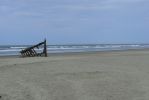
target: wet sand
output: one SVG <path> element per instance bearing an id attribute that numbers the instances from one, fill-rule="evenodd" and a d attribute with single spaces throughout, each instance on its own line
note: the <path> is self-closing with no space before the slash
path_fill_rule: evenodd
<path id="1" fill-rule="evenodd" d="M 82 53 L 78 53 L 58 55 L 49 55 L 49 57 L 22 58 L 10 57 L 0 58 L 0 100 L 149 100 L 149 50 L 132 50 L 130 51 L 102 52 Z"/>

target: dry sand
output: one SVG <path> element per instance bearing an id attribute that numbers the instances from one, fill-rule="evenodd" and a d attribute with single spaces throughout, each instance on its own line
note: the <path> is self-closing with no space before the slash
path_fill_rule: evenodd
<path id="1" fill-rule="evenodd" d="M 145 50 L 138 50 L 140 51 L 107 52 L 84 53 L 60 55 L 54 56 L 50 56 L 46 58 L 42 57 L 28 58 L 0 58 L 0 100 L 149 100 L 149 51 Z"/>

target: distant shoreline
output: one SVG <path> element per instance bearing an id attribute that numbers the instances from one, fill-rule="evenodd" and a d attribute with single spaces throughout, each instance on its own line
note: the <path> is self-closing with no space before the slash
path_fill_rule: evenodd
<path id="1" fill-rule="evenodd" d="M 120 52 L 134 51 L 149 51 L 149 48 L 143 48 L 141 49 L 134 49 L 120 50 L 114 50 L 100 51 L 90 51 L 76 52 L 70 52 L 56 53 L 48 53 L 48 57 L 57 56 L 70 55 L 77 55 L 88 54 L 101 53 L 107 53 Z M 21 53 L 20 55 L 6 55 L 0 56 L 0 58 L 27 58 L 25 57 L 21 57 Z M 39 57 L 40 57 L 40 56 L 39 55 Z"/>
<path id="2" fill-rule="evenodd" d="M 149 48 L 149 44 L 90 44 L 90 45 L 85 44 L 83 45 L 47 45 L 47 52 L 50 54 L 61 54 L 70 53 L 89 52 L 96 52 L 100 51 L 98 52 L 107 51 L 120 51 L 134 49 L 144 49 Z M 6 45 L 4 46 L 0 46 L 0 56 L 11 56 L 16 55 L 18 56 L 20 51 L 28 47 L 29 46 L 23 45 L 18 45 L 20 46 L 16 45 Z M 39 47 L 39 49 L 35 48 L 36 52 L 41 52 L 43 51 L 43 47 Z"/>

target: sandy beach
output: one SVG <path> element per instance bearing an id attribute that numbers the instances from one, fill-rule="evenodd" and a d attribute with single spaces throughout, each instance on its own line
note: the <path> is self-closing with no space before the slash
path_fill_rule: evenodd
<path id="1" fill-rule="evenodd" d="M 130 51 L 126 51 L 104 52 L 80 53 L 67 54 L 55 55 L 49 55 L 49 57 L 20 58 L 12 57 L 1 57 L 0 60 L 0 100 L 149 100 L 149 50 L 132 50 Z"/>

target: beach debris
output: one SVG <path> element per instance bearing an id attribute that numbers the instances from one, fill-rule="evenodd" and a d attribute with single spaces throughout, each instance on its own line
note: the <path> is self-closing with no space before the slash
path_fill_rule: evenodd
<path id="1" fill-rule="evenodd" d="M 22 57 L 32 57 L 39 56 L 43 56 L 47 57 L 48 55 L 47 54 L 47 50 L 46 39 L 42 42 L 32 46 L 20 51 Z M 39 47 L 42 47 L 43 49 L 42 51 Z M 37 53 L 37 51 L 38 51 L 38 52 Z"/>

